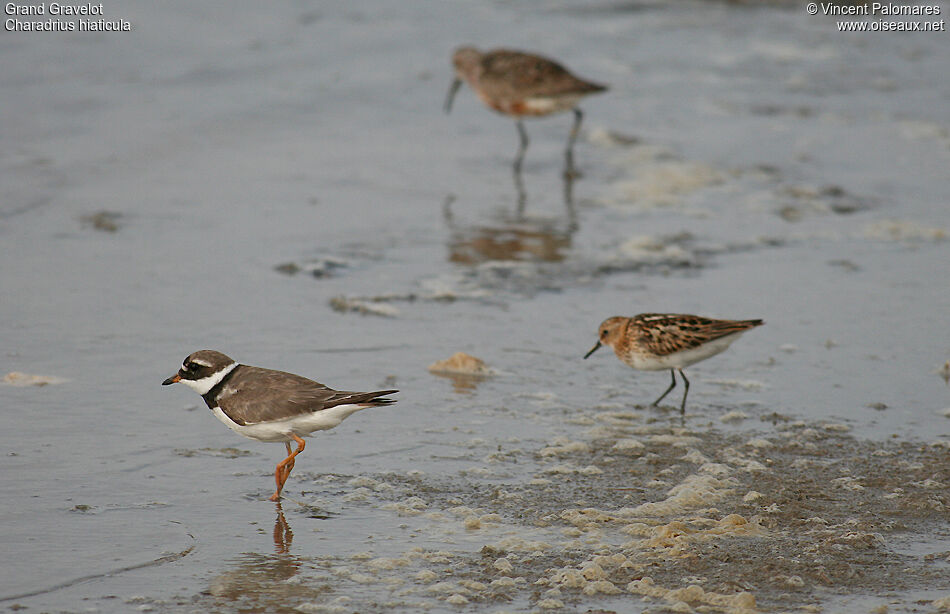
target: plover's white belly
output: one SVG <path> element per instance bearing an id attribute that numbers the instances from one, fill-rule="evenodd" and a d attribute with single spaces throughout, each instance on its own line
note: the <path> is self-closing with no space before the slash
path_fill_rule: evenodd
<path id="1" fill-rule="evenodd" d="M 622 358 L 623 362 L 636 369 L 649 371 L 653 370 L 682 369 L 725 351 L 745 331 L 741 331 L 707 342 L 700 346 L 663 356 L 650 355 L 636 352 L 631 352 Z"/>
<path id="2" fill-rule="evenodd" d="M 305 437 L 318 430 L 326 430 L 334 428 L 350 415 L 366 407 L 354 404 L 345 404 L 283 420 L 240 425 L 231 420 L 219 407 L 211 408 L 214 415 L 232 430 L 245 437 L 264 442 L 283 442 L 292 440 L 289 434 L 293 433 L 299 437 Z"/>

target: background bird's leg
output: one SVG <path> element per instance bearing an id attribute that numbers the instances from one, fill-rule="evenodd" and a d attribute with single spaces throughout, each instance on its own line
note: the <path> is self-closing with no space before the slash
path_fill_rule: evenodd
<path id="1" fill-rule="evenodd" d="M 529 144 L 529 139 L 521 119 L 517 119 L 516 124 L 520 138 L 520 144 L 513 166 L 515 174 L 520 174 L 521 170 L 521 165 L 526 151 Z"/>
<path id="2" fill-rule="evenodd" d="M 519 169 L 516 169 L 513 174 L 515 189 L 516 187 L 516 201 L 517 209 L 516 211 L 518 222 L 523 220 L 527 199 L 527 195 L 521 174 Z"/>
<path id="3" fill-rule="evenodd" d="M 676 384 L 675 371 L 671 369 L 672 382 L 665 392 L 651 404 L 656 407 L 665 397 L 671 391 L 675 388 Z"/>
<path id="4" fill-rule="evenodd" d="M 278 464 L 275 471 L 275 480 L 277 484 L 277 490 L 269 499 L 273 501 L 278 501 L 280 497 L 280 493 L 293 467 L 295 457 L 305 449 L 305 441 L 292 432 L 290 435 L 298 444 L 296 451 L 290 453 L 290 443 L 286 443 L 289 456 Z"/>
<path id="5" fill-rule="evenodd" d="M 574 166 L 573 153 L 573 148 L 579 133 L 580 126 L 583 118 L 583 112 L 578 108 L 573 109 L 575 119 L 570 132 L 565 154 L 565 168 L 564 173 L 565 177 L 573 178 L 579 176 Z"/>

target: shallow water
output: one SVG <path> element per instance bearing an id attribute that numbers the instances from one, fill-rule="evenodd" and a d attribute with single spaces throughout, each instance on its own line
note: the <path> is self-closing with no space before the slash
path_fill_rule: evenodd
<path id="1" fill-rule="evenodd" d="M 950 159 L 946 33 L 845 35 L 793 5 L 758 7 L 711 3 L 362 3 L 352 6 L 237 2 L 228 10 L 169 2 L 104 9 L 136 26 L 131 34 L 3 34 L 0 202 L 2 371 L 65 378 L 47 386 L 0 386 L 3 401 L 0 604 L 38 611 L 458 611 L 555 609 L 625 611 L 746 607 L 773 610 L 817 606 L 829 611 L 909 611 L 949 594 L 947 502 L 950 390 L 940 370 L 950 357 L 950 336 L 941 319 L 950 309 L 946 168 Z M 159 386 L 189 351 L 217 348 L 244 362 L 294 371 L 344 389 L 401 388 L 398 405 L 356 415 L 336 430 L 316 435 L 298 462 L 281 507 L 266 501 L 282 448 L 239 439 L 213 419 L 193 392 Z M 451 115 L 441 114 L 452 47 L 467 42 L 541 50 L 612 90 L 585 102 L 585 129 L 574 155 L 584 177 L 566 186 L 559 175 L 568 116 L 528 123 L 531 140 L 520 186 L 510 176 L 517 132 L 462 89 Z M 633 372 L 604 351 L 581 361 L 604 317 L 647 310 L 767 320 L 719 357 L 692 367 L 689 414 L 646 406 L 667 384 L 666 374 Z M 484 359 L 499 375 L 478 382 L 435 377 L 425 367 L 458 351 Z M 699 497 L 645 517 L 643 505 L 668 501 L 676 488 Z"/>

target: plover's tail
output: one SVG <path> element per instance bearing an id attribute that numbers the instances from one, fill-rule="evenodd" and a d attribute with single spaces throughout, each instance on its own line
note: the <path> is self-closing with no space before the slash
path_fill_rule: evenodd
<path id="1" fill-rule="evenodd" d="M 388 395 L 398 393 L 398 390 L 387 390 L 365 393 L 353 393 L 349 402 L 366 407 L 371 407 L 387 405 L 397 402 L 397 399 L 382 398 Z"/>

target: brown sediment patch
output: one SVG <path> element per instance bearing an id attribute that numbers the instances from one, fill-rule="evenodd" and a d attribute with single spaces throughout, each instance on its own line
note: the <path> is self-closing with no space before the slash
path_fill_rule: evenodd
<path id="1" fill-rule="evenodd" d="M 340 606 L 365 612 L 366 601 L 334 602 L 348 595 L 372 593 L 372 602 L 397 611 L 466 606 L 524 610 L 629 611 L 631 597 L 655 602 L 642 607 L 667 611 L 744 613 L 817 607 L 838 595 L 877 597 L 898 603 L 901 595 L 947 583 L 946 553 L 907 554 L 904 543 L 924 543 L 935 535 L 948 539 L 950 464 L 950 444 L 858 441 L 837 424 L 782 423 L 768 433 L 727 433 L 642 424 L 620 412 L 599 412 L 591 436 L 556 439 L 533 450 L 514 450 L 491 460 L 507 472 L 460 470 L 458 475 L 384 474 L 335 481 L 346 484 L 349 506 L 368 506 L 415 526 L 431 540 L 445 536 L 443 550 L 411 548 L 399 557 L 380 557 L 370 552 L 354 560 L 331 555 L 308 558 L 309 568 L 331 570 L 333 590 L 308 602 L 313 611 Z M 327 576 L 318 574 L 300 581 L 320 586 Z"/>
<path id="2" fill-rule="evenodd" d="M 123 214 L 116 212 L 103 210 L 92 214 L 81 216 L 80 221 L 84 227 L 90 227 L 95 230 L 103 232 L 114 233 L 118 231 L 120 227 L 119 222 Z"/>
<path id="3" fill-rule="evenodd" d="M 765 436 L 730 435 L 638 426 L 637 459 L 618 455 L 617 443 L 630 439 L 624 436 L 586 441 L 557 440 L 537 453 L 542 467 L 585 466 L 600 470 L 576 477 L 574 473 L 544 472 L 553 480 L 549 486 L 505 486 L 508 492 L 522 492 L 516 505 L 484 497 L 489 489 L 472 488 L 467 504 L 499 514 L 508 524 L 555 529 L 562 537 L 529 564 L 507 557 L 532 585 L 555 586 L 561 594 L 541 593 L 538 597 L 589 606 L 591 593 L 605 597 L 613 589 L 589 583 L 606 581 L 619 588 L 647 577 L 668 591 L 683 591 L 685 577 L 704 579 L 698 586 L 712 601 L 684 602 L 730 612 L 758 606 L 767 609 L 802 606 L 820 602 L 823 591 L 877 595 L 931 585 L 942 572 L 939 566 L 898 553 L 891 544 L 898 540 L 926 539 L 930 531 L 946 524 L 950 473 L 950 452 L 946 446 L 906 442 L 885 444 L 855 440 L 836 424 L 807 425 L 795 422 Z M 622 564 L 601 565 L 604 575 L 591 566 L 591 556 L 624 556 Z M 544 562 L 556 560 L 560 566 L 543 568 Z M 652 483 L 667 484 L 661 489 L 644 486 Z M 584 501 L 585 508 L 570 504 Z"/>
<path id="4" fill-rule="evenodd" d="M 455 352 L 450 358 L 433 363 L 428 368 L 429 372 L 437 374 L 450 374 L 474 376 L 490 376 L 495 374 L 495 371 L 489 367 L 483 360 L 463 352 Z"/>
<path id="5" fill-rule="evenodd" d="M 496 370 L 488 366 L 483 360 L 463 352 L 457 352 L 447 359 L 435 362 L 428 367 L 428 371 L 434 375 L 450 379 L 456 392 L 466 393 L 472 391 L 483 381 L 497 374 Z"/>
<path id="6" fill-rule="evenodd" d="M 5 384 L 20 387 L 33 386 L 40 387 L 50 385 L 55 385 L 64 383 L 68 381 L 64 378 L 54 376 L 30 374 L 15 371 L 6 374 L 1 381 Z"/>
<path id="7" fill-rule="evenodd" d="M 342 296 L 336 296 L 329 299 L 329 305 L 335 311 L 342 313 L 357 313 L 361 315 L 371 315 L 385 317 L 397 317 L 399 314 L 399 310 L 391 305 L 387 304 L 381 299 L 377 299 L 371 298 L 367 299 Z"/>
<path id="8" fill-rule="evenodd" d="M 179 456 L 187 457 L 204 456 L 209 456 L 229 458 L 234 458 L 250 456 L 255 456 L 257 453 L 230 447 L 224 448 L 181 449 L 175 449 L 174 453 Z"/>

